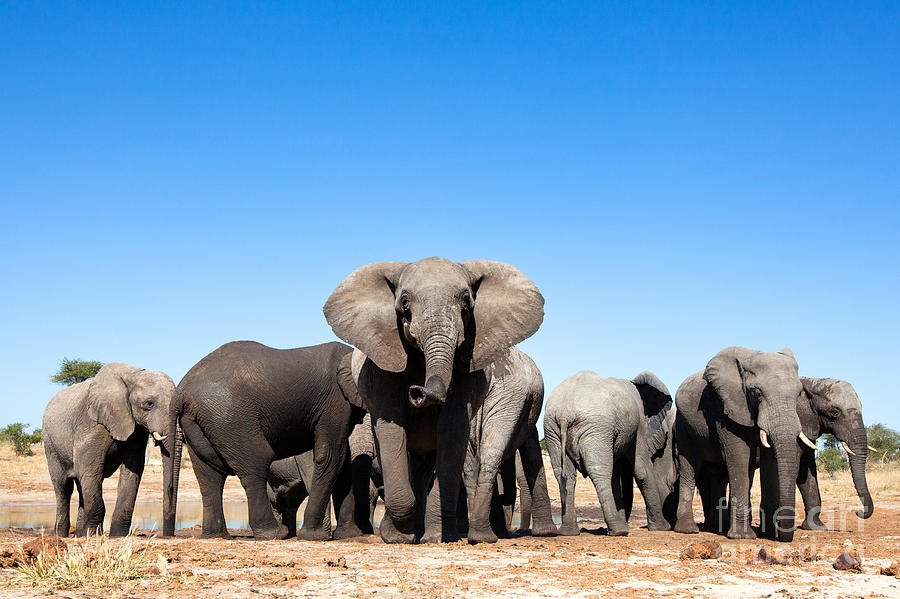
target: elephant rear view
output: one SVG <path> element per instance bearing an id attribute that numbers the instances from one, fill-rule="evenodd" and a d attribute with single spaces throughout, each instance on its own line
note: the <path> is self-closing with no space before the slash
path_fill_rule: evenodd
<path id="1" fill-rule="evenodd" d="M 565 379 L 549 396 L 544 417 L 544 430 L 547 447 L 560 490 L 563 522 L 559 534 L 577 535 L 579 531 L 575 511 L 574 495 L 577 471 L 591 479 L 599 497 L 609 534 L 615 536 L 628 534 L 625 494 L 631 492 L 632 472 L 646 503 L 649 530 L 668 530 L 669 526 L 663 518 L 658 490 L 652 478 L 648 445 L 648 424 L 644 416 L 644 402 L 638 387 L 651 387 L 655 392 L 669 395 L 665 386 L 649 373 L 641 374 L 639 386 L 633 381 L 601 377 L 591 371 L 582 371 Z"/>

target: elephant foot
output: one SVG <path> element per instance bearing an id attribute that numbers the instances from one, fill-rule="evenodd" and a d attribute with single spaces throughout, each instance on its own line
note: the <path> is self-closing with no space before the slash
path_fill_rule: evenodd
<path id="1" fill-rule="evenodd" d="M 576 523 L 566 524 L 568 523 L 563 523 L 558 530 L 558 534 L 562 536 L 578 536 L 580 533 L 580 529 Z"/>
<path id="2" fill-rule="evenodd" d="M 123 537 L 128 535 L 130 531 L 130 525 L 115 525 L 115 524 L 111 526 L 109 534 L 110 537 Z"/>
<path id="3" fill-rule="evenodd" d="M 623 525 L 625 526 L 620 525 L 610 526 L 608 524 L 607 531 L 607 536 L 627 536 L 629 533 L 629 528 L 627 524 Z"/>
<path id="4" fill-rule="evenodd" d="M 331 537 L 330 530 L 325 527 L 308 527 L 304 525 L 299 530 L 297 536 L 298 539 L 309 541 L 328 541 Z"/>
<path id="5" fill-rule="evenodd" d="M 211 531 L 207 531 L 203 530 L 200 537 L 202 539 L 217 538 L 221 539 L 230 540 L 233 538 L 226 530 Z"/>
<path id="6" fill-rule="evenodd" d="M 559 535 L 556 525 L 552 522 L 540 522 L 542 523 L 535 522 L 531 532 L 532 536 L 541 537 L 549 537 Z"/>
<path id="7" fill-rule="evenodd" d="M 733 527 L 728 531 L 726 536 L 730 539 L 753 539 L 757 538 L 756 533 L 751 529 L 740 530 Z"/>
<path id="8" fill-rule="evenodd" d="M 696 523 L 692 520 L 678 520 L 674 528 L 675 532 L 686 534 L 698 534 L 700 530 Z"/>
<path id="9" fill-rule="evenodd" d="M 814 519 L 806 519 L 801 523 L 800 528 L 805 530 L 826 531 L 828 530 L 825 524 L 821 522 L 818 518 Z"/>
<path id="10" fill-rule="evenodd" d="M 648 531 L 667 531 L 671 530 L 670 524 L 666 521 L 661 521 L 663 522 L 648 523 Z"/>
<path id="11" fill-rule="evenodd" d="M 416 542 L 415 535 L 412 533 L 404 533 L 399 531 L 394 525 L 389 516 L 385 515 L 381 522 L 379 530 L 380 536 L 385 543 L 393 543 L 412 544 Z"/>
<path id="12" fill-rule="evenodd" d="M 495 543 L 499 540 L 497 536 L 489 527 L 478 527 L 470 526 L 469 533 L 467 539 L 470 544 L 487 543 Z"/>
<path id="13" fill-rule="evenodd" d="M 264 529 L 253 529 L 254 538 L 258 540 L 270 540 L 283 539 L 287 538 L 289 531 L 287 527 L 283 525 L 278 525 L 277 527 Z M 302 537 L 302 528 L 301 530 L 301 539 Z"/>
<path id="14" fill-rule="evenodd" d="M 348 524 L 350 525 L 339 526 L 334 532 L 332 538 L 335 540 L 345 539 L 363 536 L 364 533 L 354 524 Z"/>

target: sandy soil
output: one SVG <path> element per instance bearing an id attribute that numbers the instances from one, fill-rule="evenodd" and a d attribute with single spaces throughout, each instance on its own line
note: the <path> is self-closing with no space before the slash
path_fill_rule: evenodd
<path id="1" fill-rule="evenodd" d="M 613 538 L 603 534 L 602 515 L 592 486 L 585 480 L 579 481 L 576 495 L 582 534 L 577 537 L 537 538 L 525 537 L 502 540 L 495 545 L 454 544 L 409 546 L 385 545 L 376 537 L 319 543 L 293 540 L 261 542 L 247 538 L 248 531 L 231 531 L 238 536 L 231 541 L 198 539 L 199 530 L 181 530 L 177 539 L 152 539 L 149 531 L 139 531 L 136 538 L 111 540 L 114 547 L 131 542 L 137 550 L 150 545 L 148 566 L 162 554 L 168 562 L 164 575 L 152 569 L 142 578 L 105 587 L 91 585 L 74 589 L 61 589 L 49 582 L 34 583 L 14 568 L 0 568 L 0 595 L 14 597 L 64 596 L 69 597 L 382 597 L 533 596 L 556 597 L 794 597 L 900 597 L 900 579 L 879 574 L 880 568 L 900 559 L 900 494 L 895 483 L 898 469 L 884 475 L 886 483 L 872 486 L 877 509 L 871 519 L 862 522 L 850 513 L 842 525 L 840 515 L 855 507 L 851 485 L 844 478 L 823 479 L 824 497 L 832 498 L 822 519 L 842 530 L 826 533 L 798 531 L 791 545 L 776 544 L 776 551 L 818 553 L 820 560 L 777 565 L 750 560 L 766 541 L 733 541 L 707 533 L 689 536 L 668 532 L 647 532 L 639 493 L 635 493 L 636 504 L 630 536 Z M 53 502 L 53 494 L 45 472 L 15 473 L 7 470 L 0 481 L 0 504 Z M 680 559 L 681 552 L 691 541 L 712 540 L 722 544 L 722 558 L 701 561 Z M 849 540 L 864 559 L 861 573 L 837 571 L 831 565 Z M 14 550 L 41 533 L 32 529 L 0 529 L 0 550 Z M 140 498 L 153 501 L 161 496 L 161 472 L 152 464 L 146 472 Z M 181 476 L 180 498 L 199 498 L 196 481 L 189 470 Z M 243 500 L 243 492 L 233 478 L 226 489 L 226 499 Z M 555 481 L 549 481 L 555 512 L 559 515 Z M 115 479 L 105 485 L 105 497 L 114 498 Z"/>

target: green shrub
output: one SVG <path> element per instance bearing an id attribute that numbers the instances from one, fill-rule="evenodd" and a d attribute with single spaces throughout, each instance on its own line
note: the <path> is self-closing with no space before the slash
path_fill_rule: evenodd
<path id="1" fill-rule="evenodd" d="M 12 445 L 15 455 L 21 457 L 32 455 L 31 446 L 42 441 L 41 429 L 37 429 L 31 433 L 24 432 L 29 425 L 21 423 L 14 423 L 8 425 L 0 431 L 0 440 L 8 442 Z"/>

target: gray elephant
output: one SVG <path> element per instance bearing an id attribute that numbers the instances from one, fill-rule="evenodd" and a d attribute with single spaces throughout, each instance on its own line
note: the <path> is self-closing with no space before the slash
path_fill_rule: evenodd
<path id="1" fill-rule="evenodd" d="M 660 414 L 663 418 L 661 423 L 655 431 L 647 432 L 650 436 L 648 442 L 651 464 L 652 478 L 656 485 L 662 508 L 663 516 L 670 526 L 674 527 L 677 521 L 678 485 L 677 456 L 674 434 L 674 428 L 676 413 L 674 406 L 670 400 L 669 407 L 664 407 Z"/>
<path id="2" fill-rule="evenodd" d="M 55 395 L 45 409 L 42 428 L 47 462 L 56 497 L 57 507 L 55 530 L 56 536 L 68 536 L 70 529 L 70 501 L 74 485 L 79 489 L 79 507 L 75 530 L 77 536 L 102 531 L 105 509 L 102 494 L 102 481 L 119 469 L 117 498 L 110 528 L 110 536 L 121 536 L 129 533 L 135 501 L 144 467 L 147 444 L 150 434 L 158 442 L 165 440 L 170 429 L 169 410 L 175 387 L 171 378 L 162 372 L 146 370 L 120 363 L 110 363 L 103 366 L 95 377 L 68 387 Z"/>
<path id="3" fill-rule="evenodd" d="M 334 291 L 324 306 L 325 317 L 337 336 L 358 348 L 363 361 L 355 369 L 358 385 L 372 419 L 379 459 L 384 475 L 386 514 L 379 533 L 386 542 L 453 541 L 459 539 L 456 521 L 458 502 L 469 429 L 469 407 L 481 402 L 489 390 L 490 381 L 486 369 L 512 346 L 535 333 L 543 319 L 543 296 L 526 276 L 509 264 L 480 260 L 456 263 L 440 258 L 428 258 L 415 263 L 396 262 L 368 264 L 351 273 Z M 469 529 L 469 540 L 490 539 L 494 533 L 481 521 Z M 485 504 L 477 494 L 472 503 Z"/>
<path id="4" fill-rule="evenodd" d="M 740 347 L 728 347 L 712 358 L 704 371 L 688 377 L 676 392 L 676 444 L 679 456 L 679 498 L 675 531 L 695 534 L 699 529 L 693 518 L 692 500 L 695 488 L 701 484 L 707 528 L 724 529 L 724 505 L 718 505 L 718 498 L 725 497 L 725 482 L 728 487 L 728 538 L 756 538 L 756 533 L 752 530 L 749 497 L 752 472 L 757 451 L 761 447 L 761 484 L 767 489 L 769 504 L 764 506 L 763 530 L 774 530 L 776 540 L 789 542 L 793 539 L 795 490 L 800 456 L 799 440 L 809 442 L 802 433 L 796 407 L 802 388 L 794 355 L 787 348 L 773 354 Z M 717 528 L 711 518 L 721 523 Z"/>
<path id="5" fill-rule="evenodd" d="M 266 489 L 271 462 L 313 450 L 315 468 L 307 487 L 309 498 L 299 536 L 307 540 L 328 540 L 330 527 L 324 526 L 330 498 L 335 500 L 339 523 L 333 538 L 344 538 L 361 534 L 352 521 L 353 510 L 349 464 L 348 436 L 353 422 L 361 422 L 360 400 L 349 374 L 351 348 L 338 342 L 285 350 L 275 349 L 249 340 L 225 344 L 194 365 L 179 384 L 171 412 L 173 430 L 183 431 L 203 500 L 203 537 L 230 537 L 225 526 L 222 492 L 227 475 L 238 475 L 247 497 L 250 525 L 257 539 L 285 538 L 290 531 L 276 520 Z M 171 507 L 164 516 L 164 535 L 174 535 L 179 470 L 182 448 L 182 435 L 176 434 L 170 451 L 174 465 L 163 489 Z"/>
<path id="6" fill-rule="evenodd" d="M 648 530 L 668 530 L 669 526 L 663 517 L 657 486 L 653 479 L 648 446 L 650 419 L 645 416 L 646 405 L 655 405 L 660 397 L 668 396 L 668 390 L 653 374 L 645 372 L 631 380 L 604 378 L 591 371 L 582 371 L 565 379 L 549 396 L 544 417 L 544 436 L 552 465 L 559 485 L 563 520 L 559 533 L 566 535 L 579 535 L 574 496 L 577 472 L 591 478 L 600 501 L 609 534 L 615 536 L 627 535 L 632 486 L 632 479 L 636 480 L 646 505 Z M 658 428 L 664 416 L 654 414 Z"/>
<path id="7" fill-rule="evenodd" d="M 354 521 L 363 534 L 373 534 L 372 517 L 378 497 L 383 494 L 383 484 L 380 470 L 375 459 L 374 439 L 372 435 L 370 418 L 367 413 L 362 422 L 356 425 L 350 435 L 349 442 L 355 511 Z M 270 465 L 268 480 L 268 494 L 274 510 L 288 530 L 288 536 L 294 536 L 297 522 L 296 515 L 299 507 L 309 495 L 309 490 L 304 481 L 312 480 L 314 469 L 313 453 L 309 451 L 299 455 L 275 461 Z M 326 516 L 326 524 L 331 525 Z"/>
<path id="8" fill-rule="evenodd" d="M 815 378 L 801 377 L 803 391 L 797 400 L 797 411 L 804 435 L 813 442 L 822 434 L 830 433 L 840 441 L 848 455 L 853 482 L 864 509 L 856 513 L 861 518 L 870 518 L 875 508 L 867 486 L 865 467 L 868 451 L 866 432 L 862 417 L 862 407 L 858 396 L 850 383 L 830 378 Z M 804 446 L 801 452 L 799 472 L 797 482 L 804 505 L 806 514 L 800 528 L 815 530 L 826 530 L 825 525 L 820 521 L 821 499 L 818 487 L 814 447 Z"/>
<path id="9" fill-rule="evenodd" d="M 536 425 L 543 404 L 544 388 L 541 373 L 530 357 L 516 348 L 510 348 L 505 355 L 485 369 L 489 384 L 488 392 L 481 401 L 473 403 L 468 449 L 464 466 L 464 477 L 469 506 L 469 526 L 468 537 L 470 542 L 496 542 L 498 536 L 506 538 L 510 536 L 506 515 L 502 509 L 504 503 L 514 502 L 516 456 L 520 456 L 523 478 L 523 490 L 528 502 L 529 519 L 534 518 L 532 533 L 536 536 L 551 536 L 558 532 L 553 520 Z M 497 492 L 497 479 L 502 470 L 504 474 L 504 499 Z"/>

